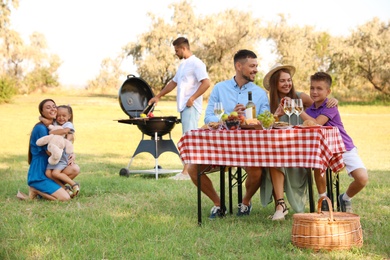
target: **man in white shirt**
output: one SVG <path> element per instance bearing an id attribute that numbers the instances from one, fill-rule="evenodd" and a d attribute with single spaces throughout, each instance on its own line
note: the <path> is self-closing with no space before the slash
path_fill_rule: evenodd
<path id="1" fill-rule="evenodd" d="M 210 87 L 210 81 L 206 69 L 206 65 L 198 58 L 192 54 L 188 40 L 184 37 L 180 37 L 173 41 L 175 52 L 179 59 L 183 59 L 173 79 L 154 97 L 149 101 L 149 105 L 153 103 L 157 104 L 160 98 L 170 92 L 177 87 L 177 109 L 181 116 L 182 129 L 182 133 L 198 128 L 198 122 L 202 111 L 203 97 L 204 92 Z M 172 179 L 179 180 L 190 180 L 188 173 L 188 165 L 184 165 L 184 168 L 182 172 L 170 178 Z"/>

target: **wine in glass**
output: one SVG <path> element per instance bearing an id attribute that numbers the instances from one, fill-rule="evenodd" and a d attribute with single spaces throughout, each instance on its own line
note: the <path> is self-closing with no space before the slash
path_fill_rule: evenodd
<path id="1" fill-rule="evenodd" d="M 284 104 L 283 108 L 284 112 L 289 118 L 289 125 L 291 124 L 290 122 L 290 118 L 293 113 L 293 103 L 291 99 L 286 99 L 285 101 L 284 99 Z"/>
<path id="2" fill-rule="evenodd" d="M 300 115 L 303 111 L 303 104 L 302 99 L 294 99 L 294 112 L 297 116 L 298 117 L 297 120 L 299 126 L 300 120 Z"/>
<path id="3" fill-rule="evenodd" d="M 214 114 L 218 117 L 219 123 L 221 120 L 221 118 L 224 113 L 224 110 L 222 102 L 216 102 L 214 105 Z"/>

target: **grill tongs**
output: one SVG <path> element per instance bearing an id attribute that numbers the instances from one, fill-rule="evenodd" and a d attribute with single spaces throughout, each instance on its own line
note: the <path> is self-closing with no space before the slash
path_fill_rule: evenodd
<path id="1" fill-rule="evenodd" d="M 155 103 L 153 103 L 149 105 L 142 111 L 142 114 L 144 114 L 148 116 L 149 114 L 149 113 L 153 112 L 155 105 Z"/>

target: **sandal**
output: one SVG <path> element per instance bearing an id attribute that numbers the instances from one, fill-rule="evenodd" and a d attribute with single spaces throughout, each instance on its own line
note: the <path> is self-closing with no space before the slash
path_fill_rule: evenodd
<path id="1" fill-rule="evenodd" d="M 284 220 L 286 215 L 288 214 L 288 209 L 284 201 L 284 199 L 279 199 L 278 198 L 276 208 L 279 204 L 282 208 L 283 209 L 276 210 L 272 218 L 273 221 L 277 221 Z"/>
<path id="2" fill-rule="evenodd" d="M 74 194 L 71 187 L 67 185 L 64 186 L 65 191 L 67 191 L 67 192 L 70 196 L 72 198 Z"/>
<path id="3" fill-rule="evenodd" d="M 72 187 L 73 193 L 73 197 L 77 196 L 80 191 L 80 187 L 79 183 L 75 182 L 74 186 L 73 184 Z"/>

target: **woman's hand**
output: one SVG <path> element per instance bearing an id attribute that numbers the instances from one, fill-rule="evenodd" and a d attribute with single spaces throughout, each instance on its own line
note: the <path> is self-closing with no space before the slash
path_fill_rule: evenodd
<path id="1" fill-rule="evenodd" d="M 291 102 L 291 98 L 286 96 L 287 97 L 285 97 L 280 100 L 280 104 L 279 105 L 274 113 L 274 116 L 280 117 L 284 115 L 285 114 L 284 111 L 284 104 L 286 100 L 290 100 Z"/>
<path id="2" fill-rule="evenodd" d="M 53 122 L 53 120 L 52 119 L 48 119 L 42 116 L 39 116 L 39 121 L 40 121 L 47 127 L 49 127 Z"/>
<path id="3" fill-rule="evenodd" d="M 275 116 L 280 117 L 284 115 L 283 105 L 281 102 L 277 108 L 274 114 Z"/>
<path id="4" fill-rule="evenodd" d="M 74 153 L 70 153 L 72 154 L 69 154 L 68 159 L 68 165 L 73 165 L 75 162 L 76 157 Z"/>
<path id="5" fill-rule="evenodd" d="M 326 103 L 327 108 L 331 108 L 337 106 L 338 104 L 338 100 L 334 98 L 329 98 L 327 104 Z"/>
<path id="6" fill-rule="evenodd" d="M 282 98 L 280 102 L 280 105 L 283 107 L 286 100 L 289 101 L 293 100 L 289 97 L 287 96 L 286 96 Z"/>

